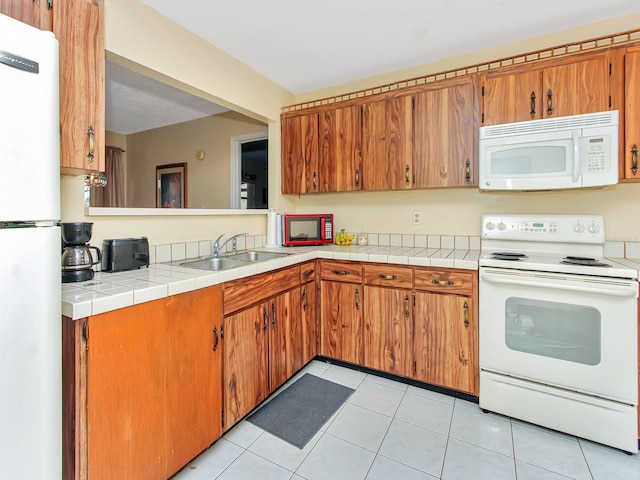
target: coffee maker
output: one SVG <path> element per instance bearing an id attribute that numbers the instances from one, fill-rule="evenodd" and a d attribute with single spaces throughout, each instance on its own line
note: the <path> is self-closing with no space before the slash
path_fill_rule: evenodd
<path id="1" fill-rule="evenodd" d="M 71 223 L 61 223 L 61 228 L 63 245 L 62 252 L 62 282 L 64 283 L 85 281 L 94 278 L 94 273 L 93 266 L 101 263 L 101 252 L 97 247 L 88 245 L 90 239 L 92 234 L 92 222 L 73 222 Z M 96 251 L 95 258 L 91 251 Z"/>

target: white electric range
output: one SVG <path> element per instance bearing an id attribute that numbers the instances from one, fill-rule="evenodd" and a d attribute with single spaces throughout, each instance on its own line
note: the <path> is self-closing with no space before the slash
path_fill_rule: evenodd
<path id="1" fill-rule="evenodd" d="M 638 291 L 637 270 L 604 258 L 605 227 L 603 217 L 596 215 L 482 215 L 482 252 L 479 262 L 480 405 L 482 409 L 507 415 L 635 453 L 638 449 L 637 434 L 638 375 L 637 350 L 637 317 Z"/>

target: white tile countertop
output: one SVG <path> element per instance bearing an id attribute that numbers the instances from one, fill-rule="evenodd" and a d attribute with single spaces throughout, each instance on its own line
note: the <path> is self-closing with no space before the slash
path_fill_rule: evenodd
<path id="1" fill-rule="evenodd" d="M 169 263 L 156 263 L 142 269 L 115 273 L 97 272 L 93 280 L 82 282 L 62 284 L 62 314 L 74 320 L 158 299 L 289 266 L 317 258 L 322 258 L 420 266 L 442 267 L 474 270 L 478 269 L 479 250 L 460 249 L 383 246 L 347 246 L 327 245 L 315 247 L 280 247 L 271 249 L 261 248 L 254 249 L 290 254 L 284 257 L 248 264 L 244 266 L 216 272 L 183 267 Z"/>

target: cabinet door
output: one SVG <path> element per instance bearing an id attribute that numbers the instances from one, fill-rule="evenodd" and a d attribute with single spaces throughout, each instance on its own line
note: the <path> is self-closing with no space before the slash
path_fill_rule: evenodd
<path id="1" fill-rule="evenodd" d="M 414 319 L 415 323 L 414 350 L 416 369 L 415 378 L 421 381 L 477 395 L 476 323 L 473 314 L 474 309 L 469 297 L 454 295 L 444 295 L 421 292 L 415 292 Z"/>
<path id="2" fill-rule="evenodd" d="M 87 402 L 88 428 L 88 478 L 95 479 L 135 478 L 140 479 L 167 478 L 167 425 L 165 421 L 167 409 L 166 382 L 167 357 L 159 354 L 171 348 L 164 318 L 165 299 L 145 303 L 95 316 L 89 318 Z"/>
<path id="3" fill-rule="evenodd" d="M 410 95 L 377 102 L 371 102 L 363 105 L 362 110 L 363 119 L 362 144 L 362 189 L 367 190 L 395 190 L 411 188 L 412 181 L 413 129 L 412 115 L 413 111 L 413 99 Z"/>
<path id="4" fill-rule="evenodd" d="M 335 192 L 361 190 L 361 109 L 359 105 L 328 110 L 320 114 L 320 192 Z"/>
<path id="5" fill-rule="evenodd" d="M 590 55 L 578 61 L 553 67 L 548 67 L 543 70 L 542 85 L 542 94 L 544 98 L 542 109 L 542 117 L 558 117 L 576 114 L 593 113 L 609 109 L 609 61 L 605 53 Z"/>
<path id="6" fill-rule="evenodd" d="M 625 137 L 624 158 L 625 178 L 636 179 L 640 178 L 640 173 L 638 170 L 638 151 L 640 148 L 640 82 L 637 81 L 640 77 L 640 46 L 628 51 L 625 56 L 625 118 L 624 131 Z"/>
<path id="7" fill-rule="evenodd" d="M 269 303 L 266 302 L 224 318 L 223 376 L 225 429 L 233 425 L 251 410 L 267 396 L 268 391 L 267 338 L 267 331 L 269 319 Z"/>
<path id="8" fill-rule="evenodd" d="M 169 347 L 167 351 L 166 404 L 167 429 L 170 433 L 168 437 L 167 473 L 171 476 L 221 436 L 222 392 L 222 347 L 220 341 L 220 329 L 222 321 L 222 308 L 221 285 L 170 297 L 166 300 L 167 332 Z"/>
<path id="9" fill-rule="evenodd" d="M 300 315 L 300 296 L 299 287 L 291 291 L 278 295 L 268 302 L 270 311 L 269 316 L 269 393 L 273 392 L 297 371 L 302 365 L 302 329 Z"/>
<path id="10" fill-rule="evenodd" d="M 483 111 L 482 126 L 518 122 L 543 118 L 542 111 L 543 99 L 541 93 L 542 76 L 540 70 L 524 70 L 526 71 L 506 74 L 487 75 L 482 82 L 482 93 Z"/>
<path id="11" fill-rule="evenodd" d="M 408 377 L 413 376 L 413 332 L 412 299 L 411 290 L 386 288 L 366 285 L 364 289 L 364 365 L 371 368 L 393 374 Z"/>
<path id="12" fill-rule="evenodd" d="M 363 339 L 363 327 L 362 304 L 363 299 L 362 285 L 358 284 L 329 281 L 321 281 L 321 347 L 322 355 L 356 364 L 362 364 L 364 359 Z"/>
<path id="13" fill-rule="evenodd" d="M 317 308 L 317 291 L 316 282 L 312 281 L 301 286 L 300 290 L 301 308 L 302 338 L 302 364 L 304 365 L 318 354 L 319 334 Z"/>
<path id="14" fill-rule="evenodd" d="M 319 152 L 318 135 L 318 114 L 308 114 L 291 117 L 282 117 L 282 153 L 281 157 L 282 179 L 282 194 L 319 192 L 318 167 Z"/>
<path id="15" fill-rule="evenodd" d="M 39 29 L 48 30 L 52 29 L 50 8 L 47 8 L 47 0 L 0 0 L 0 13 L 14 18 Z"/>
<path id="16" fill-rule="evenodd" d="M 474 93 L 475 87 L 471 79 L 466 79 L 463 83 L 431 90 L 415 95 L 415 150 L 414 163 L 415 187 L 448 187 L 471 186 L 474 182 L 475 147 L 474 136 L 474 122 L 475 114 Z"/>
<path id="17" fill-rule="evenodd" d="M 104 78 L 105 59 L 104 46 L 104 2 L 97 2 L 93 0 L 78 0 L 55 2 L 53 18 L 53 30 L 59 42 L 60 81 L 61 167 L 77 170 L 104 171 L 104 128 L 105 107 Z"/>

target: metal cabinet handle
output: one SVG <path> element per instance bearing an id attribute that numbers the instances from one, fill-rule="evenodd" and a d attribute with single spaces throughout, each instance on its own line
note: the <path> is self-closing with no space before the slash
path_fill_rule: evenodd
<path id="1" fill-rule="evenodd" d="M 634 144 L 631 149 L 632 159 L 632 166 L 631 171 L 634 176 L 637 174 L 638 170 L 638 148 L 636 144 Z"/>
<path id="2" fill-rule="evenodd" d="M 396 280 L 399 278 L 395 275 L 383 274 L 378 274 L 378 278 L 386 280 Z"/>
<path id="3" fill-rule="evenodd" d="M 468 302 L 465 302 L 463 306 L 464 314 L 464 324 L 465 328 L 468 328 L 469 326 L 469 307 Z"/>
<path id="4" fill-rule="evenodd" d="M 534 91 L 532 91 L 531 94 L 530 98 L 531 104 L 531 109 L 530 114 L 532 118 L 534 118 L 536 114 L 536 95 Z"/>
<path id="5" fill-rule="evenodd" d="M 360 173 L 359 168 L 356 168 L 355 173 L 355 186 L 358 187 L 359 187 L 360 181 Z"/>
<path id="6" fill-rule="evenodd" d="M 360 289 L 356 288 L 355 293 L 355 306 L 356 310 L 359 310 L 360 308 L 359 295 L 359 290 Z"/>
<path id="7" fill-rule="evenodd" d="M 313 274 L 315 270 L 314 269 L 311 269 L 304 271 L 303 274 L 304 277 L 307 277 Z"/>
<path id="8" fill-rule="evenodd" d="M 314 191 L 316 188 L 317 190 L 317 175 L 315 171 L 314 170 L 312 181 Z"/>
<path id="9" fill-rule="evenodd" d="M 407 164 L 405 167 L 405 182 L 406 186 L 409 186 L 410 184 L 410 166 Z"/>
<path id="10" fill-rule="evenodd" d="M 454 281 L 450 280 L 442 280 L 432 279 L 431 282 L 432 284 L 442 286 L 450 286 L 454 285 Z"/>
<path id="11" fill-rule="evenodd" d="M 408 318 L 409 318 L 410 314 L 409 307 L 409 296 L 407 295 L 405 295 L 405 317 Z"/>
<path id="12" fill-rule="evenodd" d="M 471 175 L 470 164 L 470 160 L 468 159 L 466 159 L 465 164 L 465 180 L 468 184 L 471 180 Z"/>
<path id="13" fill-rule="evenodd" d="M 89 166 L 93 166 L 94 155 L 95 145 L 95 133 L 93 128 L 92 125 L 89 125 L 87 131 L 87 135 L 89 138 L 89 150 L 87 155 L 85 156 L 87 157 Z"/>
<path id="14" fill-rule="evenodd" d="M 547 114 L 550 115 L 553 113 L 553 93 L 551 89 L 549 89 L 547 93 Z"/>
<path id="15" fill-rule="evenodd" d="M 268 319 L 268 313 L 266 307 L 263 307 L 263 332 L 265 332 L 267 331 Z"/>
<path id="16" fill-rule="evenodd" d="M 213 330 L 214 340 L 214 344 L 212 348 L 214 352 L 216 351 L 218 346 L 219 340 L 218 332 L 217 331 L 217 327 L 214 327 Z"/>
<path id="17" fill-rule="evenodd" d="M 350 272 L 345 270 L 341 270 L 333 269 L 335 270 L 331 270 L 331 274 L 332 273 L 336 275 L 349 275 L 350 273 Z"/>
<path id="18" fill-rule="evenodd" d="M 303 287 L 302 294 L 302 305 L 303 311 L 306 311 L 307 304 L 307 300 L 306 287 Z"/>
<path id="19" fill-rule="evenodd" d="M 275 328 L 276 322 L 276 314 L 275 303 L 272 303 L 271 305 L 272 317 L 271 324 L 272 328 Z"/>

